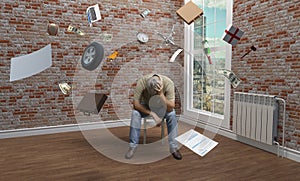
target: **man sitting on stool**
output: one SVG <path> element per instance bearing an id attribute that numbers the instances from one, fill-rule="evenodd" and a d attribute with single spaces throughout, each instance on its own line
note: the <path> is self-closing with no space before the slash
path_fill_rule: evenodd
<path id="1" fill-rule="evenodd" d="M 152 74 L 141 77 L 137 82 L 137 85 L 134 94 L 133 109 L 131 118 L 130 129 L 130 138 L 129 149 L 125 156 L 126 160 L 132 158 L 137 148 L 139 142 L 141 123 L 141 119 L 146 116 L 151 115 L 159 127 L 162 121 L 161 117 L 166 119 L 168 134 L 168 139 L 170 151 L 175 159 L 180 160 L 182 159 L 182 156 L 178 149 L 178 143 L 175 139 L 178 135 L 178 122 L 174 108 L 175 106 L 175 96 L 174 85 L 173 81 L 169 78 L 162 75 Z"/>

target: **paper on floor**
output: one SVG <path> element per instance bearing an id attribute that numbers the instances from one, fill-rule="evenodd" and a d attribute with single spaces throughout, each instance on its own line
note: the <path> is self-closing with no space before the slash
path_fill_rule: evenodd
<path id="1" fill-rule="evenodd" d="M 181 135 L 176 138 L 175 139 L 182 144 L 190 149 L 197 154 L 203 157 L 204 156 L 215 147 L 218 143 L 203 135 L 195 131 L 195 130 L 192 129 L 188 131 Z"/>

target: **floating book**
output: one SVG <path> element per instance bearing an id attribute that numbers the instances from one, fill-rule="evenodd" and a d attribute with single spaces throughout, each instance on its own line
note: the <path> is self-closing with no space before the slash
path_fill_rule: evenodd
<path id="1" fill-rule="evenodd" d="M 84 113 L 84 114 L 89 115 L 90 113 L 97 114 L 99 113 L 105 102 L 107 98 L 108 97 L 104 94 L 94 93 L 87 93 L 82 99 L 78 105 L 77 109 Z"/>

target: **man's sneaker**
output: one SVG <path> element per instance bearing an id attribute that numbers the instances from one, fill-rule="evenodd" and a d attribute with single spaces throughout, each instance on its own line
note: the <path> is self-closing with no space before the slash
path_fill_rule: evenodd
<path id="1" fill-rule="evenodd" d="M 133 157 L 136 150 L 136 147 L 130 147 L 128 151 L 125 156 L 126 159 L 131 159 Z"/>
<path id="2" fill-rule="evenodd" d="M 180 152 L 178 151 L 180 150 L 174 150 L 171 152 L 173 157 L 177 160 L 181 160 L 182 158 L 182 156 Z"/>

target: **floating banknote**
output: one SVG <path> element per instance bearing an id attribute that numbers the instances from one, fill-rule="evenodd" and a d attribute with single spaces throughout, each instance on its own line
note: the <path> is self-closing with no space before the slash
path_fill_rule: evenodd
<path id="1" fill-rule="evenodd" d="M 69 26 L 67 30 L 69 32 L 73 32 L 78 34 L 82 36 L 83 35 L 84 35 L 86 34 L 82 31 L 70 25 Z"/>
<path id="2" fill-rule="evenodd" d="M 101 34 L 100 36 L 102 40 L 103 41 L 107 42 L 111 42 L 113 38 L 113 35 L 112 34 L 108 34 L 104 33 L 105 34 Z"/>
<path id="3" fill-rule="evenodd" d="M 231 85 L 235 88 L 239 85 L 241 81 L 232 71 L 225 69 L 219 69 L 218 73 L 219 71 L 219 73 L 224 75 L 231 83 Z"/>

